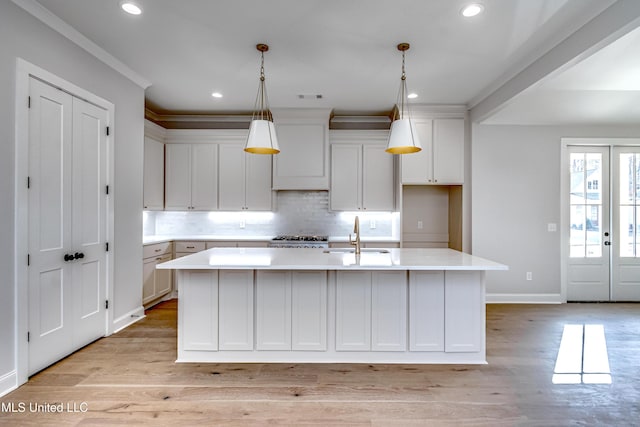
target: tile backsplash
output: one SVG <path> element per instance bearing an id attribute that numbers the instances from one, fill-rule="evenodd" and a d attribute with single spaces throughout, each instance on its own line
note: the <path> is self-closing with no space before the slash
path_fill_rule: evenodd
<path id="1" fill-rule="evenodd" d="M 276 209 L 272 212 L 217 212 L 149 211 L 144 213 L 143 235 L 205 235 L 228 236 L 273 236 L 281 234 L 295 234 L 345 236 L 352 232 L 355 215 L 360 216 L 361 237 L 399 237 L 399 212 L 334 212 L 329 210 L 329 199 L 327 191 L 277 191 L 276 196 Z"/>

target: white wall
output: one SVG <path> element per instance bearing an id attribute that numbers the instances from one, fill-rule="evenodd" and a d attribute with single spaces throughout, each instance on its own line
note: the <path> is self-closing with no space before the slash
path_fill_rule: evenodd
<path id="1" fill-rule="evenodd" d="M 0 283 L 0 395 L 7 391 L 15 374 L 15 287 L 14 262 L 23 258 L 26 254 L 14 254 L 15 168 L 15 153 L 14 149 L 16 58 L 19 57 L 115 104 L 115 179 L 111 183 L 115 206 L 115 241 L 111 243 L 114 249 L 115 283 L 113 307 L 115 318 L 123 316 L 141 306 L 142 266 L 142 250 L 141 245 L 143 137 L 144 129 L 144 90 L 69 41 L 9 1 L 0 1 L 0 270 L 1 274 Z"/>
<path id="2" fill-rule="evenodd" d="M 561 247 L 560 218 L 561 137 L 640 137 L 640 126 L 494 126 L 473 124 L 472 132 L 472 254 L 484 257 L 509 265 L 509 272 L 492 272 L 487 275 L 488 300 L 521 302 L 550 301 L 559 301 L 561 289 L 560 271 L 561 267 L 560 251 Z M 547 232 L 548 223 L 557 223 L 558 232 Z M 532 272 L 534 280 L 526 281 L 526 272 Z"/>

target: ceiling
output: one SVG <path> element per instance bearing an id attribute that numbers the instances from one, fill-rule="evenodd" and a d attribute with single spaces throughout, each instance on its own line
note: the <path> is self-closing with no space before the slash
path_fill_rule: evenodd
<path id="1" fill-rule="evenodd" d="M 139 17 L 122 13 L 118 0 L 33 0 L 14 0 L 17 4 L 29 2 L 43 6 L 148 82 L 145 105 L 156 114 L 246 114 L 252 110 L 257 92 L 260 58 L 256 43 L 267 43 L 271 48 L 265 55 L 266 80 L 271 108 L 331 108 L 339 115 L 387 115 L 395 103 L 400 82 L 401 54 L 395 46 L 402 41 L 412 44 L 406 58 L 408 91 L 418 93 L 417 104 L 450 104 L 475 106 L 610 6 L 616 0 L 483 0 L 485 13 L 473 18 L 463 18 L 459 11 L 470 0 L 302 0 L 138 0 L 144 11 Z M 624 120 L 640 121 L 640 72 L 640 33 L 635 30 L 581 62 L 531 85 L 482 119 L 484 123 L 509 124 L 540 124 L 594 120 L 623 120 L 620 111 L 624 106 Z M 301 95 L 322 95 L 322 99 L 299 99 Z M 214 90 L 223 94 L 222 99 L 210 96 Z"/>

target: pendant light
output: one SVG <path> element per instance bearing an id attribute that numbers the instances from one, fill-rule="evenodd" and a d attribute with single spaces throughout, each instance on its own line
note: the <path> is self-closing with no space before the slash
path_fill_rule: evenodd
<path id="1" fill-rule="evenodd" d="M 402 68 L 401 83 L 398 95 L 397 105 L 394 109 L 388 142 L 386 151 L 392 154 L 406 154 L 418 152 L 422 149 L 416 132 L 410 117 L 409 107 L 406 100 L 408 92 L 407 87 L 405 69 L 405 53 L 410 47 L 409 43 L 400 43 L 396 48 L 402 52 Z"/>
<path id="2" fill-rule="evenodd" d="M 260 80 L 258 90 L 246 145 L 244 151 L 255 154 L 276 154 L 280 152 L 277 140 L 273 118 L 268 106 L 268 101 L 265 83 L 264 64 L 264 52 L 268 51 L 269 47 L 265 44 L 259 44 L 255 46 L 261 55 Z"/>

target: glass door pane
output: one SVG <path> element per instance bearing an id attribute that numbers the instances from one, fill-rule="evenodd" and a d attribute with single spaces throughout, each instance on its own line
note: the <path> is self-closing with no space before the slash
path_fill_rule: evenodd
<path id="1" fill-rule="evenodd" d="M 619 227 L 618 231 L 619 251 L 619 257 L 636 258 L 640 257 L 640 231 L 638 226 L 640 222 L 640 154 L 636 153 L 620 153 L 619 158 Z"/>
<path id="2" fill-rule="evenodd" d="M 571 223 L 570 236 L 570 257 L 575 258 L 584 257 L 588 258 L 593 257 L 597 258 L 602 256 L 602 235 L 601 230 L 602 220 L 603 190 L 602 192 L 603 176 L 602 171 L 603 159 L 601 153 L 574 153 L 570 153 L 570 219 Z"/>

